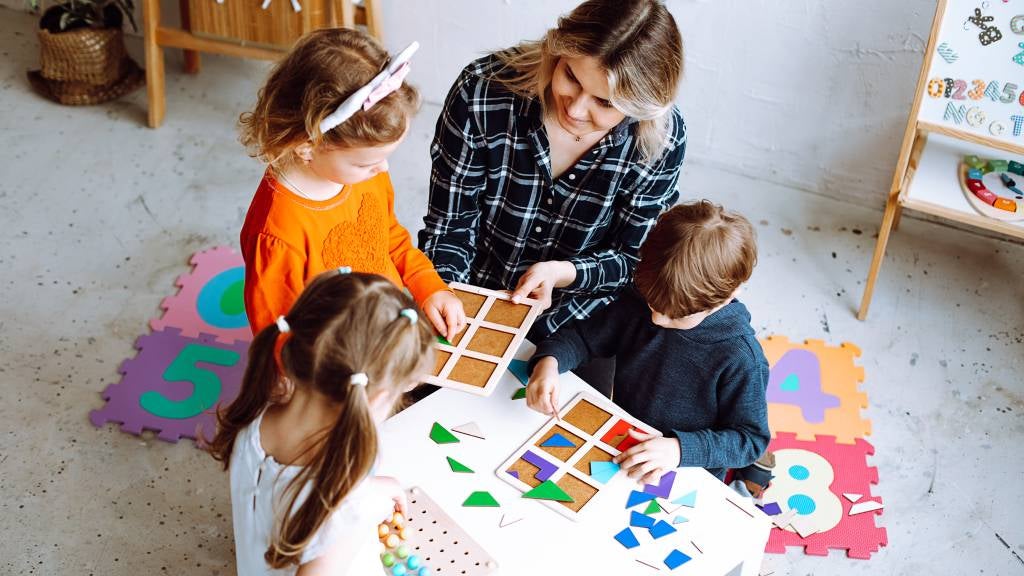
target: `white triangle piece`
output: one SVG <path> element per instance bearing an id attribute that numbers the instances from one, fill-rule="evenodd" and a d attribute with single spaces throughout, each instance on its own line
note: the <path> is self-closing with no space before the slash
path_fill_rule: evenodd
<path id="1" fill-rule="evenodd" d="M 477 423 L 473 421 L 451 428 L 451 431 L 474 437 L 481 439 L 486 439 L 482 431 Z"/>
<path id="2" fill-rule="evenodd" d="M 522 520 L 524 518 L 517 518 L 506 522 L 506 515 L 503 514 L 499 522 L 499 528 L 503 528 L 516 523 Z"/>
<path id="3" fill-rule="evenodd" d="M 858 514 L 882 509 L 883 505 L 879 502 L 870 500 L 865 501 L 854 504 L 850 509 L 848 515 L 852 516 Z"/>
<path id="4" fill-rule="evenodd" d="M 793 518 L 796 514 L 796 509 L 790 509 L 785 512 L 781 514 L 773 516 L 772 519 L 773 524 L 778 527 L 784 529 L 788 526 Z"/>
<path id="5" fill-rule="evenodd" d="M 795 518 L 791 521 L 791 525 L 796 532 L 803 538 L 806 538 L 813 534 L 819 532 L 813 521 L 808 517 L 801 516 Z"/>
<path id="6" fill-rule="evenodd" d="M 852 503 L 853 503 L 857 502 L 861 497 L 862 499 L 862 494 L 852 493 L 843 493 L 843 496 Z"/>

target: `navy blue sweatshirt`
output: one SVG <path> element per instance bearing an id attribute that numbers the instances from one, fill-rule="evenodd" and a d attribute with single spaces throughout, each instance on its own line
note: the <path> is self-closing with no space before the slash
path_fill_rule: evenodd
<path id="1" fill-rule="evenodd" d="M 613 400 L 626 411 L 662 432 L 667 437 L 678 437 L 681 449 L 680 466 L 704 468 L 723 480 L 727 468 L 742 468 L 754 462 L 765 450 L 770 438 L 767 416 L 766 394 L 769 366 L 750 324 L 750 314 L 741 302 L 734 300 L 708 317 L 696 327 L 687 330 L 663 328 L 651 322 L 651 311 L 636 289 L 627 289 L 619 299 L 588 318 L 565 326 L 539 344 L 530 364 L 531 369 L 541 357 L 552 356 L 557 360 L 560 373 L 572 370 L 595 357 L 616 357 Z"/>

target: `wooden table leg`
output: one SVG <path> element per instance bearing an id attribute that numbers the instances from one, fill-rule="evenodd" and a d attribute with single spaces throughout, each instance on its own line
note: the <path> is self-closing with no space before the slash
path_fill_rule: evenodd
<path id="1" fill-rule="evenodd" d="M 157 43 L 157 29 L 159 25 L 159 0 L 143 0 L 143 23 L 148 109 L 148 125 L 152 128 L 158 128 L 164 120 L 166 104 L 164 66 L 164 61 L 162 49 Z"/>
<path id="2" fill-rule="evenodd" d="M 897 192 L 892 192 L 889 197 L 883 217 L 874 253 L 857 318 L 862 321 L 866 318 L 873 294 L 874 288 L 882 261 L 884 257 L 888 240 L 898 213 L 900 209 Z"/>
<path id="3" fill-rule="evenodd" d="M 196 74 L 200 71 L 201 65 L 200 52 L 193 50 L 183 49 L 184 61 L 183 69 L 185 73 L 192 74 Z M 182 29 L 191 32 L 191 24 L 189 0 L 179 0 Z"/>

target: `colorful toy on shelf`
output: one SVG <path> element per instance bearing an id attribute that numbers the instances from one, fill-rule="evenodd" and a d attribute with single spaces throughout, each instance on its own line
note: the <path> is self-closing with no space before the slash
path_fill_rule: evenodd
<path id="1" fill-rule="evenodd" d="M 974 155 L 967 155 L 959 167 L 959 176 L 961 187 L 969 203 L 980 213 L 991 218 L 1006 221 L 1024 220 L 1024 195 L 1014 176 L 1024 178 L 1024 164 L 1012 160 L 984 159 Z M 1001 196 L 988 187 L 985 182 L 986 176 L 990 176 L 990 182 L 1000 184 L 1014 196 L 1012 198 Z"/>

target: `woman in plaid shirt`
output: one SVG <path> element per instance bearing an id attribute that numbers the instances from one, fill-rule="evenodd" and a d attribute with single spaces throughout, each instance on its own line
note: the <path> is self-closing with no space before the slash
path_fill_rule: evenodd
<path id="1" fill-rule="evenodd" d="M 550 305 L 528 336 L 536 342 L 572 319 L 586 317 L 612 300 L 631 280 L 640 246 L 660 213 L 678 200 L 676 185 L 685 150 L 686 131 L 682 116 L 673 104 L 682 70 L 682 41 L 673 17 L 659 0 L 588 0 L 567 15 L 538 42 L 527 42 L 471 62 L 453 85 L 437 123 L 431 148 L 432 166 L 429 208 L 418 242 L 444 280 L 467 282 L 495 289 L 514 289 L 514 298 L 530 295 Z"/>

